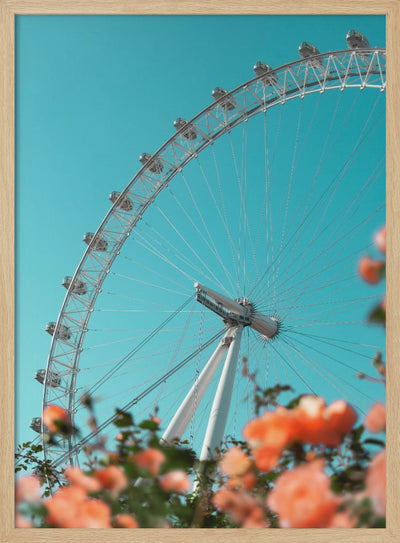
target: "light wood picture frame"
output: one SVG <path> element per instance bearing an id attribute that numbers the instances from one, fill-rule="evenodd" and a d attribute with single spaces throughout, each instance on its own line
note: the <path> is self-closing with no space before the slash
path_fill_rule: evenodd
<path id="1" fill-rule="evenodd" d="M 184 541 L 200 542 L 205 538 L 211 542 L 240 541 L 337 542 L 378 542 L 400 541 L 400 472 L 399 468 L 400 442 L 398 427 L 400 423 L 400 366 L 397 359 L 400 352 L 400 295 L 397 282 L 400 268 L 400 228 L 398 214 L 400 207 L 400 19 L 400 0 L 304 0 L 300 2 L 293 0 L 251 0 L 226 2 L 222 0 L 179 1 L 167 0 L 148 1 L 139 0 L 0 0 L 1 28 L 0 32 L 1 124 L 1 167 L 0 226 L 1 260 L 0 306 L 2 311 L 0 330 L 2 348 L 0 406 L 0 479 L 1 497 L 0 520 L 0 541 L 5 543 L 47 541 L 127 542 L 134 541 L 138 543 Z M 14 83 L 15 65 L 14 32 L 15 16 L 20 14 L 98 14 L 111 15 L 134 14 L 283 14 L 302 15 L 311 14 L 330 15 L 370 14 L 386 16 L 388 69 L 387 102 L 387 227 L 389 231 L 387 251 L 387 435 L 387 527 L 383 529 L 327 529 L 293 530 L 195 529 L 165 530 L 161 529 L 113 530 L 14 529 L 14 348 L 15 317 L 14 296 L 14 240 L 15 224 L 18 219 L 14 214 L 14 135 Z"/>

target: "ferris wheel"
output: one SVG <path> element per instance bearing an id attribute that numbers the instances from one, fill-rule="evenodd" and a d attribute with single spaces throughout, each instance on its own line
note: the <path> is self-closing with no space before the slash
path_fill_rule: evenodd
<path id="1" fill-rule="evenodd" d="M 131 411 L 137 421 L 158 409 L 165 441 L 185 437 L 206 460 L 228 435 L 239 437 L 243 425 L 252 415 L 252 392 L 256 382 L 265 387 L 289 383 L 297 393 L 318 393 L 322 384 L 327 396 L 347 398 L 362 412 L 372 402 L 368 383 L 356 379 L 382 342 L 381 333 L 365 324 L 365 308 L 382 295 L 358 281 L 357 258 L 370 249 L 371 232 L 385 221 L 385 160 L 384 135 L 386 72 L 386 49 L 370 46 L 364 35 L 351 30 L 346 37 L 348 49 L 321 53 L 306 41 L 299 46 L 300 59 L 276 68 L 258 61 L 253 68 L 256 76 L 229 92 L 218 86 L 212 92 L 213 102 L 190 120 L 175 119 L 175 133 L 155 152 L 140 155 L 141 168 L 124 189 L 110 193 L 111 208 L 98 227 L 82 236 L 87 248 L 74 274 L 65 277 L 62 284 L 67 290 L 57 319 L 45 327 L 52 339 L 46 368 L 38 370 L 35 377 L 43 386 L 43 408 L 52 403 L 67 409 L 74 424 L 84 428 L 85 411 L 80 398 L 86 391 L 94 396 L 100 431 L 113 437 L 114 407 Z M 44 455 L 56 466 L 79 462 L 81 448 L 96 436 L 90 430 L 86 435 L 72 436 L 56 445 L 43 441 Z M 40 418 L 34 418 L 30 426 L 44 437 L 46 430 Z"/>

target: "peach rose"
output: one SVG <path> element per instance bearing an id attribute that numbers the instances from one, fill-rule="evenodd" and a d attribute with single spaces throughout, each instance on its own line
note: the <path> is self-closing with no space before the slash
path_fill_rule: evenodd
<path id="1" fill-rule="evenodd" d="M 330 491 L 330 480 L 323 470 L 324 464 L 322 460 L 315 460 L 286 472 L 278 478 L 274 488 L 270 493 L 267 500 L 267 505 L 279 515 L 279 525 L 284 528 L 321 528 L 328 527 L 341 500 Z"/>
<path id="2" fill-rule="evenodd" d="M 366 256 L 360 261 L 359 266 L 359 273 L 362 278 L 367 282 L 371 284 L 375 284 L 379 282 L 382 277 L 382 273 L 384 268 L 384 262 L 376 260 L 374 260 L 368 256 Z"/>
<path id="3" fill-rule="evenodd" d="M 308 396 L 301 397 L 298 407 L 294 411 L 295 416 L 298 420 L 299 428 L 301 428 L 301 441 L 313 444 L 323 443 L 328 446 L 337 446 L 341 443 L 343 436 L 351 430 L 357 418 L 355 411 L 342 400 L 336 401 L 326 408 L 324 399 L 320 397 Z"/>
<path id="4" fill-rule="evenodd" d="M 168 473 L 161 477 L 159 483 L 161 487 L 165 492 L 169 492 L 186 493 L 190 490 L 191 484 L 189 479 L 185 472 L 181 470 L 175 470 Z"/>
<path id="5" fill-rule="evenodd" d="M 235 502 L 235 498 L 236 494 L 233 490 L 225 488 L 220 488 L 214 495 L 212 501 L 215 506 L 223 511 L 226 511 L 232 507 Z"/>
<path id="6" fill-rule="evenodd" d="M 242 523 L 242 528 L 253 529 L 268 528 L 269 524 L 265 517 L 263 509 L 259 506 L 255 506 L 250 513 L 245 519 Z"/>
<path id="7" fill-rule="evenodd" d="M 52 526 L 64 528 L 111 528 L 111 512 L 108 505 L 97 499 L 87 498 L 86 492 L 82 487 L 71 485 L 62 487 L 50 498 L 45 501 L 44 504 L 48 510 L 47 521 Z"/>
<path id="8" fill-rule="evenodd" d="M 62 527 L 67 528 L 111 528 L 111 511 L 109 505 L 98 499 L 87 498 L 80 506 L 76 516 L 69 518 Z"/>
<path id="9" fill-rule="evenodd" d="M 386 425 L 386 409 L 382 402 L 378 402 L 371 407 L 366 416 L 365 421 L 365 426 L 370 432 L 375 433 L 382 431 Z"/>
<path id="10" fill-rule="evenodd" d="M 115 522 L 115 527 L 120 528 L 138 528 L 139 526 L 137 521 L 133 516 L 126 514 L 117 514 L 114 520 Z"/>
<path id="11" fill-rule="evenodd" d="M 384 449 L 374 457 L 367 470 L 366 481 L 366 493 L 371 499 L 378 514 L 384 516 L 386 513 L 386 452 Z"/>
<path id="12" fill-rule="evenodd" d="M 116 496 L 128 485 L 128 481 L 122 469 L 114 465 L 111 465 L 104 469 L 96 471 L 94 475 L 95 478 L 99 483 L 103 489 L 110 490 L 111 493 Z"/>
<path id="13" fill-rule="evenodd" d="M 386 252 L 386 226 L 385 226 L 375 234 L 374 239 L 375 246 L 383 253 L 385 254 Z"/>
<path id="14" fill-rule="evenodd" d="M 254 460 L 257 467 L 262 470 L 267 471 L 276 465 L 279 460 L 280 455 L 284 447 L 294 440 L 298 438 L 299 425 L 293 414 L 293 412 L 282 407 L 278 407 L 274 412 L 267 411 L 263 416 L 252 420 L 244 427 L 243 434 L 253 451 Z"/>
<path id="15" fill-rule="evenodd" d="M 40 481 L 38 477 L 34 475 L 30 475 L 28 476 L 24 476 L 19 478 L 16 484 L 15 491 L 15 500 L 17 504 L 22 501 L 27 502 L 35 502 L 40 500 Z"/>
<path id="16" fill-rule="evenodd" d="M 148 470 L 152 475 L 157 475 L 159 472 L 161 467 L 165 460 L 165 456 L 163 452 L 158 449 L 152 448 L 148 448 L 135 456 L 134 460 L 137 466 L 144 469 Z"/>
<path id="17" fill-rule="evenodd" d="M 357 518 L 355 517 L 351 517 L 348 512 L 344 511 L 343 512 L 339 512 L 334 515 L 328 527 L 329 528 L 353 528 L 356 526 L 357 522 Z"/>
<path id="18" fill-rule="evenodd" d="M 76 467 L 68 467 L 63 471 L 66 477 L 71 484 L 78 486 L 85 490 L 87 492 L 95 492 L 101 489 L 101 485 L 100 482 L 92 477 L 85 475 L 81 469 Z"/>
<path id="19" fill-rule="evenodd" d="M 78 515 L 80 508 L 87 497 L 86 491 L 81 487 L 73 485 L 59 488 L 52 497 L 44 501 L 44 504 L 48 510 L 48 514 L 46 519 L 49 524 L 60 527 L 65 527 L 72 519 Z"/>
<path id="20" fill-rule="evenodd" d="M 331 444 L 328 440 L 324 443 L 329 446 L 335 446 L 340 444 L 344 435 L 350 432 L 357 419 L 357 414 L 344 400 L 337 400 L 328 406 L 324 412 L 324 416 L 327 420 L 328 431 L 332 432 Z M 336 437 L 332 436 L 336 433 Z"/>
<path id="21" fill-rule="evenodd" d="M 213 504 L 222 511 L 227 513 L 233 521 L 237 524 L 248 527 L 265 527 L 260 525 L 265 522 L 264 513 L 257 498 L 241 490 L 237 491 L 225 488 L 220 488 L 215 494 L 212 500 Z"/>
<path id="22" fill-rule="evenodd" d="M 48 405 L 43 412 L 43 423 L 51 432 L 55 432 L 59 431 L 59 423 L 69 425 L 70 423 L 70 416 L 68 412 L 60 406 L 54 405 Z"/>
<path id="23" fill-rule="evenodd" d="M 234 446 L 225 453 L 221 460 L 219 464 L 221 472 L 230 477 L 234 477 L 239 475 L 243 475 L 250 468 L 251 462 L 247 455 L 238 447 Z"/>
<path id="24" fill-rule="evenodd" d="M 255 487 L 257 480 L 256 476 L 251 470 L 242 476 L 233 477 L 229 478 L 226 484 L 226 488 L 242 488 L 246 490 L 250 490 Z"/>
<path id="25" fill-rule="evenodd" d="M 249 490 L 255 487 L 256 483 L 257 483 L 257 479 L 256 475 L 252 472 L 248 472 L 241 477 L 241 483 L 244 489 Z"/>

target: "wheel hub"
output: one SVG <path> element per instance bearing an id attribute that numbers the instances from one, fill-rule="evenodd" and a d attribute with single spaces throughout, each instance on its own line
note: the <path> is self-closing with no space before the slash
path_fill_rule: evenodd
<path id="1" fill-rule="evenodd" d="M 268 340 L 275 338 L 279 331 L 280 323 L 277 317 L 264 315 L 256 310 L 255 304 L 245 297 L 241 297 L 234 299 L 229 298 L 222 294 L 197 282 L 193 285 L 196 289 L 196 299 L 203 305 L 221 317 L 224 322 L 235 325 L 249 326 L 260 334 L 263 339 Z"/>

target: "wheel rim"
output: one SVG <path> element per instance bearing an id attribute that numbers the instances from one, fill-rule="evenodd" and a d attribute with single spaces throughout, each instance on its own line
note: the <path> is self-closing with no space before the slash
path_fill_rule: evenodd
<path id="1" fill-rule="evenodd" d="M 163 172 L 151 172 L 145 165 L 121 193 L 100 225 L 88 247 L 73 277 L 56 323 L 44 380 L 43 407 L 52 403 L 63 404 L 72 414 L 75 408 L 77 383 L 76 379 L 83 342 L 96 301 L 105 279 L 111 272 L 111 266 L 128 238 L 143 216 L 176 175 L 181 175 L 192 160 L 196 158 L 220 137 L 231 132 L 237 126 L 281 103 L 310 94 L 333 90 L 374 88 L 380 90 L 385 90 L 385 49 L 370 49 L 358 54 L 347 51 L 338 51 L 317 56 L 323 68 L 319 70 L 308 60 L 298 61 L 276 69 L 279 85 L 265 86 L 261 77 L 255 78 L 240 86 L 228 95 L 237 103 L 235 109 L 229 110 L 223 107 L 224 98 L 211 105 L 190 121 L 190 126 L 195 128 L 198 136 L 195 140 L 185 138 L 185 126 L 153 155 L 153 162 L 160 160 L 163 165 Z M 77 456 L 76 443 L 69 441 L 64 450 L 55 450 L 45 444 L 45 457 L 58 463 L 73 460 Z M 53 387 L 48 384 L 56 373 L 63 375 L 63 387 Z M 101 238 L 107 242 L 107 251 L 93 251 L 95 242 Z M 66 341 L 58 337 L 63 325 L 71 329 L 71 338 Z M 79 280 L 87 286 L 87 292 L 81 296 L 73 290 Z M 120 203 L 128 198 L 133 204 L 133 210 L 121 210 Z"/>

